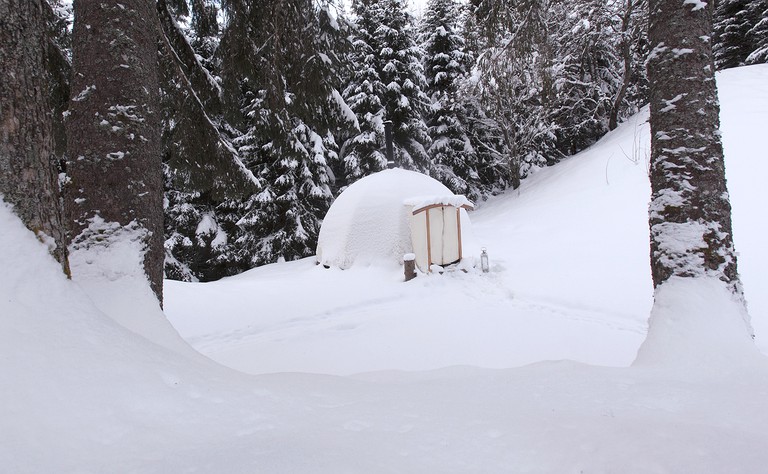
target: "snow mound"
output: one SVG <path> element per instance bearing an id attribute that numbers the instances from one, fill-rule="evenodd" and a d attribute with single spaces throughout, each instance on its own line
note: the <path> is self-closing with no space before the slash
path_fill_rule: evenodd
<path id="1" fill-rule="evenodd" d="M 635 365 L 651 365 L 683 367 L 693 370 L 699 368 L 708 371 L 727 371 L 750 364 L 759 359 L 764 365 L 765 360 L 751 340 L 747 313 L 744 304 L 732 293 L 724 282 L 712 277 L 689 278 L 673 277 L 656 289 L 654 305 L 651 314 L 648 334 L 638 353 Z"/>
<path id="2" fill-rule="evenodd" d="M 421 173 L 399 169 L 392 169 L 379 172 L 358 180 L 341 193 L 329 210 L 324 220 L 318 237 L 317 262 L 325 266 L 332 266 L 346 269 L 355 264 L 369 265 L 375 263 L 401 263 L 404 254 L 412 252 L 406 201 L 421 196 L 452 196 L 451 191 L 438 181 Z"/>
<path id="3" fill-rule="evenodd" d="M 195 356 L 195 351 L 184 342 L 168 321 L 148 283 L 147 276 L 143 269 L 143 262 L 145 247 L 143 236 L 146 231 L 133 222 L 125 227 L 113 222 L 104 222 L 99 216 L 91 220 L 88 227 L 81 236 L 93 234 L 99 238 L 90 239 L 87 245 L 76 239 L 70 247 L 69 261 L 73 279 L 82 291 L 84 291 L 99 310 L 127 329 L 155 343 L 180 353 Z"/>
<path id="4" fill-rule="evenodd" d="M 153 342 L 124 327 L 102 312 L 78 282 L 67 280 L 59 266 L 4 202 L 0 201 L 0 318 L 0 459 L 3 472 L 95 472 L 112 469 L 83 467 L 99 457 L 111 458 L 127 472 L 137 470 L 129 465 L 130 451 L 145 452 L 161 437 L 183 436 L 189 413 L 211 411 L 210 388 L 204 385 L 229 373 L 188 348 L 164 347 L 170 338 L 159 323 L 148 329 L 155 337 Z M 135 307 L 129 301 L 123 311 L 134 313 L 139 319 L 162 315 L 158 308 L 146 315 L 135 314 L 146 309 L 145 302 L 135 301 Z M 127 295 L 138 296 L 144 290 L 131 288 L 130 280 L 119 278 Z"/>

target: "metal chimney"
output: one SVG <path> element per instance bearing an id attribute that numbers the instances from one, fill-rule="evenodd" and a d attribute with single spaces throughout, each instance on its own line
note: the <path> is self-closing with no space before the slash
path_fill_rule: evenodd
<path id="1" fill-rule="evenodd" d="M 387 168 L 391 169 L 395 167 L 393 152 L 393 122 L 389 120 L 384 121 L 385 137 L 386 148 Z"/>

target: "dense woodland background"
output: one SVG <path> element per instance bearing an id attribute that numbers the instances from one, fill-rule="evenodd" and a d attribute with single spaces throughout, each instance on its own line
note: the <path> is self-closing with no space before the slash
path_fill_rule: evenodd
<path id="1" fill-rule="evenodd" d="M 649 101 L 645 63 L 649 56 L 647 0 L 473 0 L 467 4 L 449 0 L 430 0 L 421 18 L 414 18 L 405 0 L 352 0 L 350 10 L 332 0 L 158 0 L 158 55 L 164 187 L 165 276 L 171 279 L 208 281 L 281 259 L 291 260 L 314 254 L 320 223 L 335 196 L 355 180 L 385 168 L 384 121 L 393 121 L 395 166 L 428 173 L 456 192 L 478 201 L 519 184 L 531 172 L 584 149 Z M 768 0 L 719 0 L 714 13 L 714 51 L 717 68 L 768 62 Z M 71 72 L 72 8 L 55 0 L 46 17 L 55 39 L 46 60 L 57 85 L 53 93 L 57 114 L 67 113 Z M 64 169 L 72 156 L 61 159 Z"/>

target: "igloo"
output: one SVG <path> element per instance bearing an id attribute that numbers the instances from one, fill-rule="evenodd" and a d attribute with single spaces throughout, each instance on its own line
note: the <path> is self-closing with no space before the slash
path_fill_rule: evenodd
<path id="1" fill-rule="evenodd" d="M 421 173 L 399 169 L 390 169 L 367 176 L 350 185 L 333 203 L 322 224 L 319 235 L 316 256 L 318 264 L 346 269 L 354 265 L 389 264 L 401 264 L 405 254 L 415 254 L 417 266 L 424 272 L 428 272 L 432 264 L 445 265 L 461 258 L 470 226 L 467 210 L 472 208 L 472 204 L 463 196 L 453 194 L 446 186 L 434 179 Z"/>

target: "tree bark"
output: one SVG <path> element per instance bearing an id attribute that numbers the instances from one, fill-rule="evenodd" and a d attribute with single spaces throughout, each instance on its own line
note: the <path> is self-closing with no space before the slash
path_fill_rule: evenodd
<path id="1" fill-rule="evenodd" d="M 731 212 L 726 185 L 723 152 L 719 131 L 719 107 L 716 88 L 711 44 L 712 30 L 712 3 L 698 0 L 650 0 L 649 38 L 652 49 L 647 65 L 650 82 L 651 129 L 652 135 L 651 168 L 652 201 L 650 207 L 651 249 L 651 263 L 654 286 L 657 287 L 672 276 L 689 277 L 712 275 L 728 283 L 734 291 L 740 291 L 732 237 Z"/>
<path id="2" fill-rule="evenodd" d="M 159 27 L 154 0 L 123 0 L 119 2 L 101 2 L 93 0 L 74 0 L 75 21 L 73 35 L 73 73 L 70 115 L 67 121 L 68 183 L 65 203 L 71 225 L 72 246 L 87 249 L 92 245 L 104 245 L 108 240 L 103 233 L 116 226 L 139 236 L 145 247 L 143 265 L 153 291 L 162 303 L 163 252 L 163 192 L 159 117 L 158 40 Z"/>
<path id="3" fill-rule="evenodd" d="M 39 239 L 49 244 L 53 256 L 62 264 L 64 271 L 68 273 L 67 257 L 58 180 L 57 158 L 55 153 L 53 107 L 48 92 L 55 87 L 47 69 L 50 37 L 47 28 L 44 0 L 0 0 L 0 71 L 4 72 L 0 85 L 0 192 L 29 229 L 35 232 Z"/>

